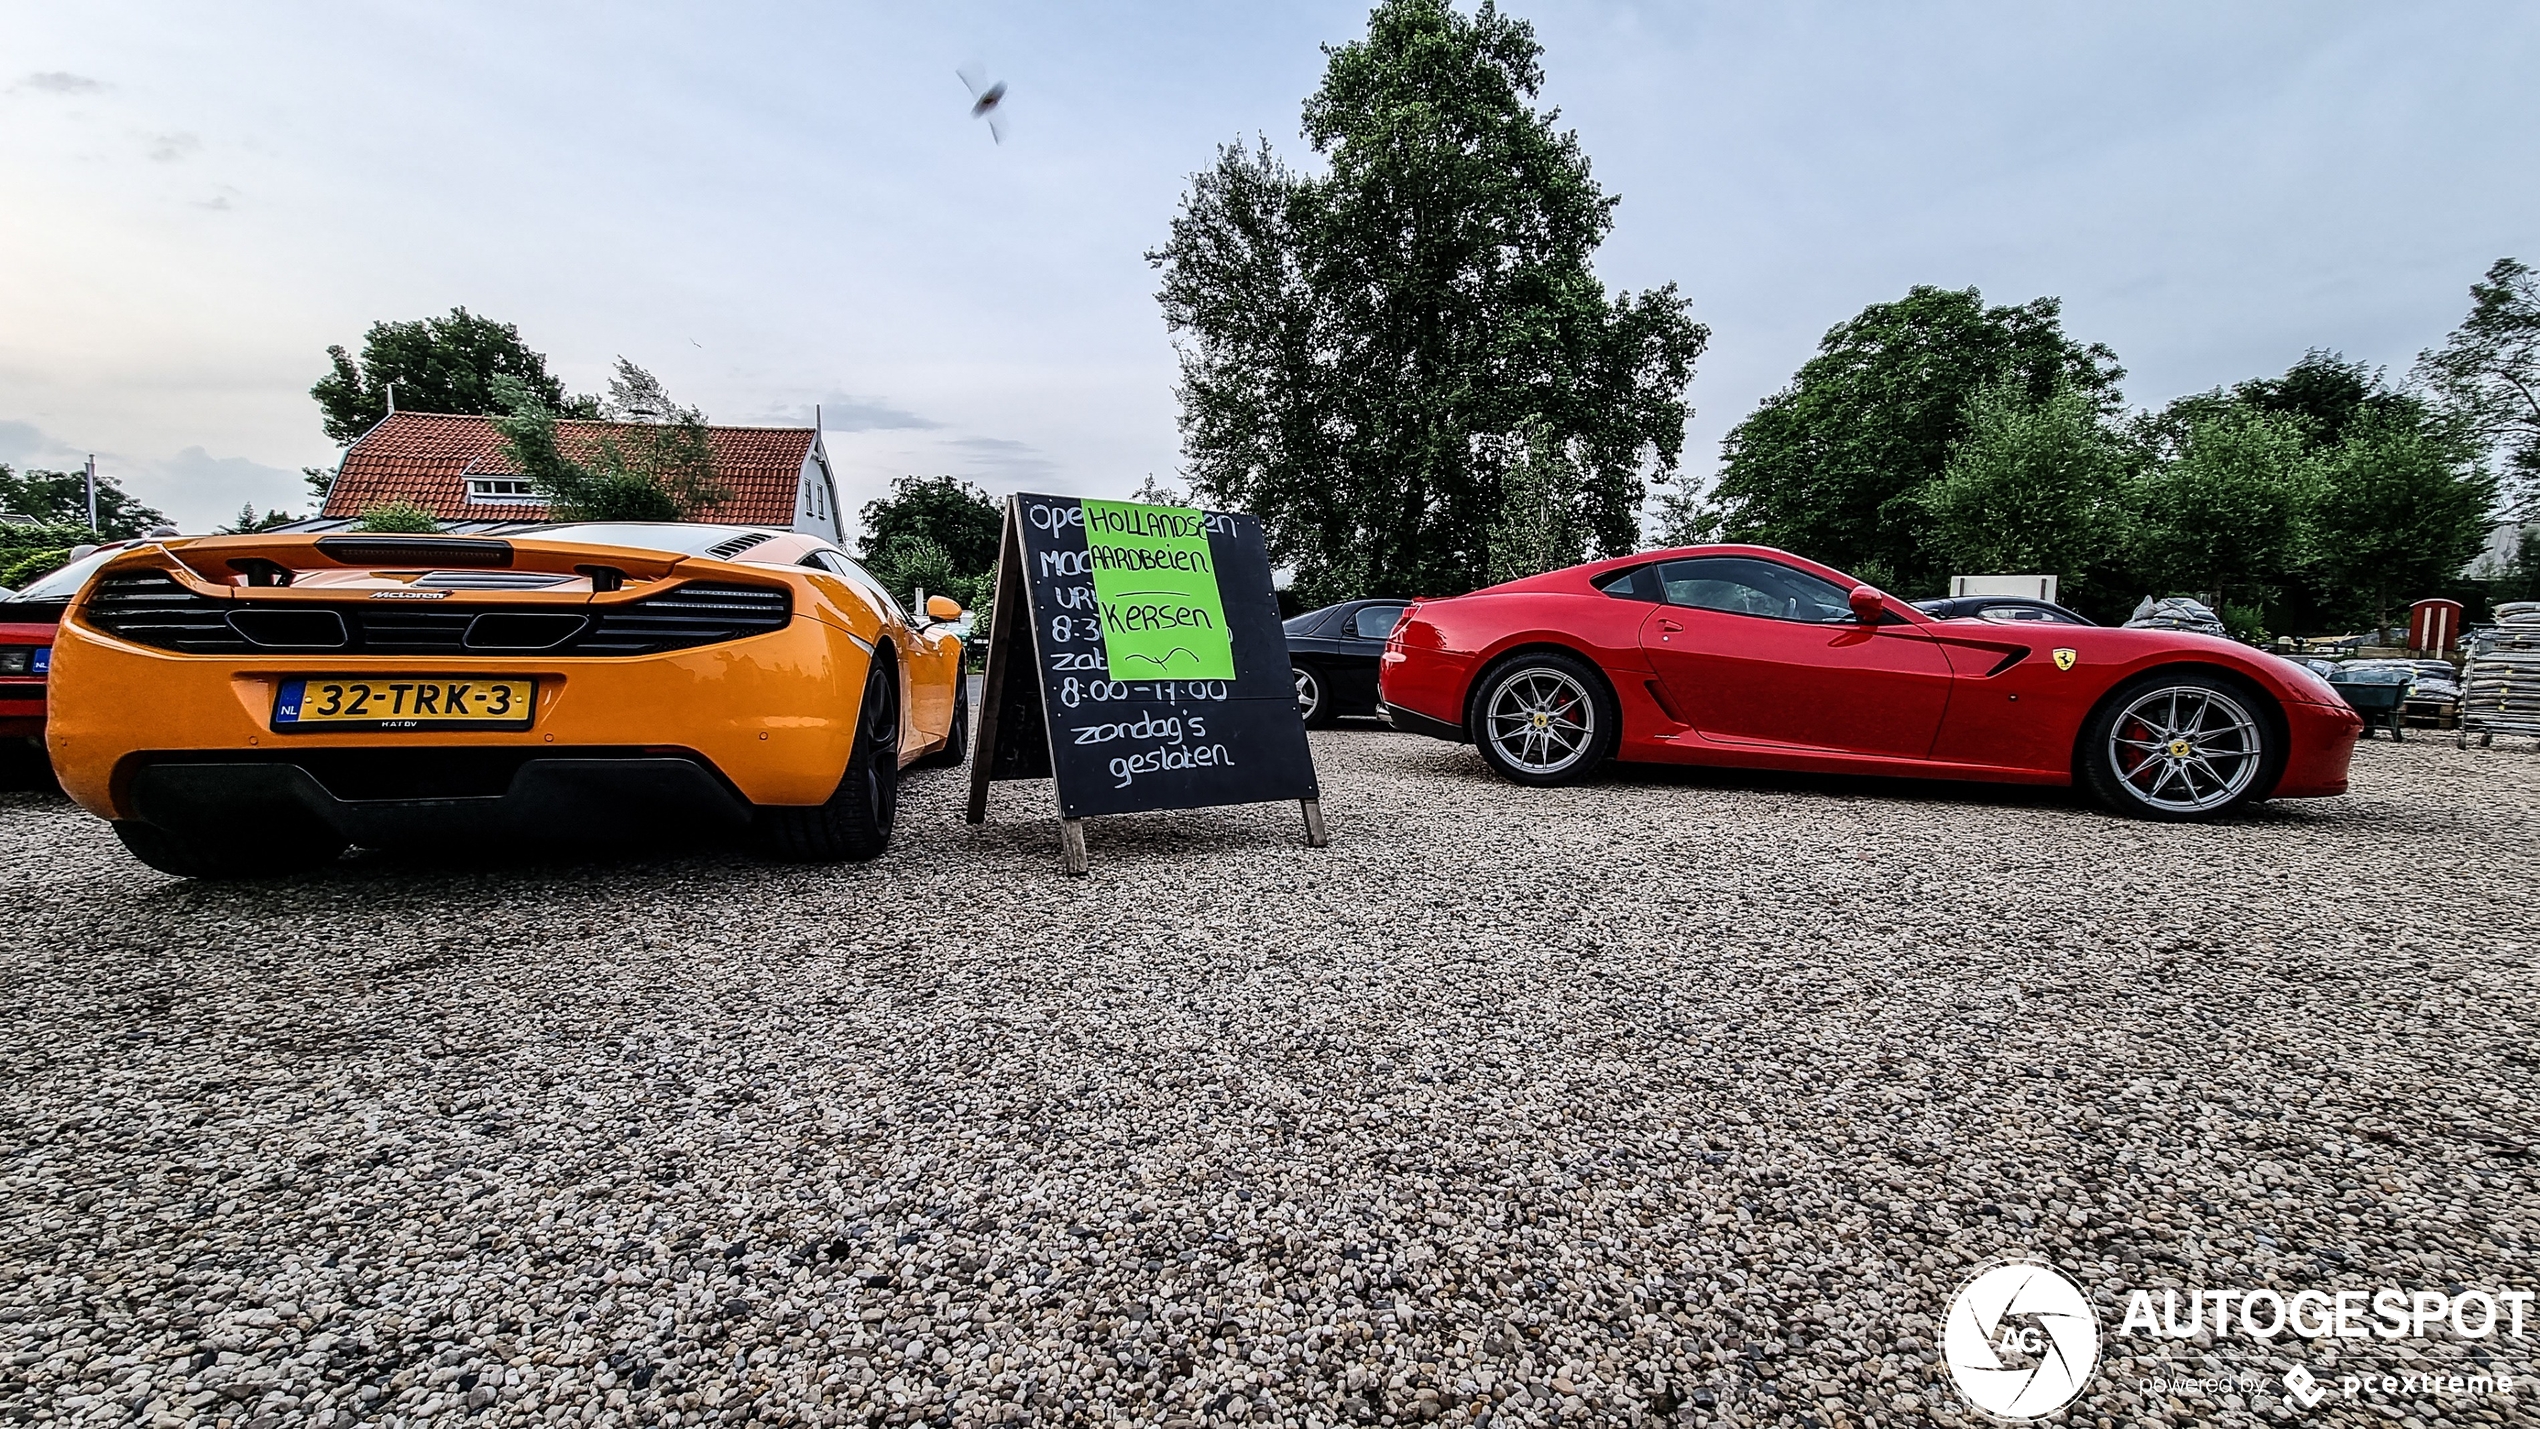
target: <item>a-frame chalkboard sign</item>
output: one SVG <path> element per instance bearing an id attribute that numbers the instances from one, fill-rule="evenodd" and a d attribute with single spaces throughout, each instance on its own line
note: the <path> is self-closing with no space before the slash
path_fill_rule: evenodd
<path id="1" fill-rule="evenodd" d="M 1328 842 L 1260 524 L 1249 515 L 1029 494 L 1011 497 L 1005 514 L 967 819 L 982 823 L 992 780 L 1055 778 L 1061 820 L 1062 868 L 1074 876 L 1088 869 L 1083 820 L 1095 815 L 1293 799 L 1301 801 L 1308 845 Z"/>

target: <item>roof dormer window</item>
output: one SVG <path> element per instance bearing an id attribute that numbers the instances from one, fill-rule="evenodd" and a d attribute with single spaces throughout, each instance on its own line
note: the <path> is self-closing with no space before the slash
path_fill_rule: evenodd
<path id="1" fill-rule="evenodd" d="M 473 504 L 529 505 L 546 505 L 546 498 L 536 492 L 527 477 L 471 475 L 466 478 L 467 500 Z"/>

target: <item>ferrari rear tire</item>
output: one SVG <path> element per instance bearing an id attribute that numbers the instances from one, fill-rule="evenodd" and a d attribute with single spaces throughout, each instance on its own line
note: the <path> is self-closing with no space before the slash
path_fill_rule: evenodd
<path id="1" fill-rule="evenodd" d="M 2241 682 L 2199 670 L 2156 670 L 2121 685 L 2084 724 L 2077 761 L 2084 784 L 2103 806 L 2129 816 L 2172 822 L 2212 819 L 2239 805 L 2264 798 L 2272 790 L 2285 761 L 2284 736 L 2261 695 Z"/>
<path id="2" fill-rule="evenodd" d="M 917 760 L 912 768 L 948 768 L 961 766 L 968 756 L 970 735 L 968 676 L 957 673 L 955 677 L 954 711 L 944 747 Z"/>
<path id="3" fill-rule="evenodd" d="M 896 818 L 900 714 L 897 681 L 888 663 L 876 660 L 869 674 L 858 709 L 855 738 L 840 782 L 828 801 L 815 806 L 761 806 L 755 813 L 760 846 L 772 857 L 791 862 L 868 861 L 886 850 Z"/>
<path id="4" fill-rule="evenodd" d="M 1524 785 L 1548 787 L 1579 782 L 1595 770 L 1613 752 L 1619 737 L 1620 713 L 1604 678 L 1583 658 L 1561 651 L 1533 651 L 1511 656 L 1486 670 L 1477 685 L 1468 720 L 1468 732 L 1486 764 L 1501 776 Z"/>
<path id="5" fill-rule="evenodd" d="M 252 837 L 215 841 L 185 837 L 137 820 L 119 820 L 111 825 L 128 852 L 153 869 L 179 877 L 218 880 L 285 876 L 305 872 L 335 861 L 344 852 L 344 843 L 316 830 L 287 831 L 267 829 Z"/>
<path id="6" fill-rule="evenodd" d="M 1310 728 L 1326 727 L 1335 721 L 1334 704 L 1328 683 L 1322 673 L 1311 666 L 1302 662 L 1291 664 L 1298 709 L 1304 723 Z"/>

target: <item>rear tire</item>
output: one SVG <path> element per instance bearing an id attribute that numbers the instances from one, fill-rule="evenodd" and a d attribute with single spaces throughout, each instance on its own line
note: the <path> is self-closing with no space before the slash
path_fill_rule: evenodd
<path id="1" fill-rule="evenodd" d="M 827 801 L 817 806 L 761 806 L 755 813 L 760 847 L 772 858 L 796 862 L 868 861 L 886 851 L 896 816 L 899 723 L 898 684 L 888 661 L 874 660 L 857 711 L 855 739 L 840 783 Z"/>
<path id="2" fill-rule="evenodd" d="M 2082 781 L 2097 801 L 2116 813 L 2159 821 L 2180 822 L 2213 819 L 2244 803 L 2262 799 L 2272 792 L 2286 760 L 2285 739 L 2275 713 L 2256 691 L 2235 680 L 2194 669 L 2154 670 L 2117 688 L 2084 725 L 2077 757 Z"/>
<path id="3" fill-rule="evenodd" d="M 132 855 L 155 870 L 179 877 L 218 880 L 285 876 L 305 872 L 333 862 L 342 855 L 345 845 L 319 833 L 266 830 L 251 838 L 214 842 L 188 838 L 136 820 L 113 821 L 114 832 Z"/>
<path id="4" fill-rule="evenodd" d="M 1329 684 L 1322 672 L 1305 663 L 1299 662 L 1291 664 L 1299 714 L 1308 728 L 1328 727 L 1335 720 L 1334 701 Z"/>
<path id="5" fill-rule="evenodd" d="M 1583 658 L 1561 651 L 1531 651 L 1512 656 L 1484 671 L 1468 715 L 1468 732 L 1486 764 L 1503 777 L 1528 786 L 1551 787 L 1575 783 L 1589 776 L 1611 753 L 1619 741 L 1620 711 L 1602 676 Z"/>
<path id="6" fill-rule="evenodd" d="M 948 768 L 961 766 L 967 760 L 970 734 L 968 678 L 966 674 L 956 672 L 954 694 L 955 710 L 943 747 L 915 762 L 915 768 Z"/>

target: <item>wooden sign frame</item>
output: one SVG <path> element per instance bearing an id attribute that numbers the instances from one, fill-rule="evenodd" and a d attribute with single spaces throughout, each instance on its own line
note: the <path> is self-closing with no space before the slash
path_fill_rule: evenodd
<path id="1" fill-rule="evenodd" d="M 1150 804 L 1070 787 L 1070 761 L 1061 755 L 1058 735 L 1072 715 L 1052 709 L 1053 688 L 1076 689 L 1077 681 L 1058 679 L 1041 653 L 1040 631 L 1059 619 L 1080 630 L 1108 618 L 1042 608 L 1045 594 L 1069 595 L 1079 609 L 1096 590 L 1091 584 L 1061 589 L 1046 571 L 1037 583 L 1031 563 L 1037 554 L 1056 568 L 1082 567 L 1088 558 L 1063 549 L 1036 552 L 1024 526 L 1028 502 L 1041 512 L 1073 507 L 1082 526 L 1081 498 L 1019 495 L 1009 497 L 1000 543 L 966 822 L 985 822 L 990 783 L 1011 779 L 1052 778 L 1058 787 L 1061 869 L 1070 876 L 1084 876 L 1090 867 L 1085 831 L 1088 814 L 1299 799 L 1306 846 L 1323 848 L 1330 842 L 1300 715 L 1290 697 L 1276 702 L 1261 694 L 1266 679 L 1258 669 L 1237 671 L 1237 681 L 1107 681 L 1104 688 L 1122 691 L 1122 713 L 1144 709 L 1152 720 L 1172 723 L 1178 739 L 1185 707 L 1205 719 L 1233 715 L 1257 743 L 1245 757 L 1270 756 L 1245 775 L 1279 791 L 1260 798 L 1215 799 L 1185 783 Z M 1270 595 L 1266 555 L 1250 557 L 1260 546 L 1258 529 L 1246 517 L 1193 511 L 1207 522 L 1221 600 L 1227 576 L 1225 556 L 1249 557 L 1239 564 L 1258 567 L 1260 594 L 1240 586 L 1238 596 L 1255 602 L 1243 612 L 1257 665 L 1262 640 L 1258 601 L 1267 596 L 1271 631 L 1277 631 L 1275 596 Z M 1212 688 L 1196 707 L 1176 704 L 1174 690 Z M 1280 634 L 1279 689 L 1291 687 Z M 1091 653 L 1071 653 L 1071 668 L 1085 668 Z M 1230 698 L 1230 686 L 1253 691 L 1237 701 Z M 1089 630 L 1074 639 L 1100 644 Z M 1284 708 L 1285 722 L 1269 707 Z"/>

